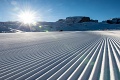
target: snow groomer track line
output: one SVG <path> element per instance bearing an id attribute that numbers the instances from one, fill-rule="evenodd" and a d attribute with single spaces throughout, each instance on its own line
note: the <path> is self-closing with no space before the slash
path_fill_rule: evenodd
<path id="1" fill-rule="evenodd" d="M 85 32 L 80 31 L 76 32 L 53 32 L 43 33 L 45 32 L 39 33 L 16 33 L 18 34 L 10 33 L 1 33 L 0 36 L 0 80 L 52 80 L 81 80 L 120 80 L 120 31 L 83 31 Z"/>

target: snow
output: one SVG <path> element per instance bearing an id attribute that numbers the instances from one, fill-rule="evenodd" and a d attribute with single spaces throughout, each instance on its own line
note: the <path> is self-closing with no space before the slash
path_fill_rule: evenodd
<path id="1" fill-rule="evenodd" d="M 119 30 L 117 31 L 76 31 L 50 32 L 43 32 L 39 33 L 39 32 L 32 33 L 30 32 L 13 34 L 15 33 L 1 33 L 0 36 L 0 80 L 15 80 L 13 79 L 20 80 L 36 80 L 34 79 L 41 80 L 47 80 L 45 79 L 51 80 L 55 80 L 57 79 L 62 80 L 67 80 L 65 79 L 72 80 L 77 80 L 75 79 L 84 80 L 113 80 L 119 80 L 120 78 L 120 64 L 119 66 L 120 60 L 120 32 Z"/>

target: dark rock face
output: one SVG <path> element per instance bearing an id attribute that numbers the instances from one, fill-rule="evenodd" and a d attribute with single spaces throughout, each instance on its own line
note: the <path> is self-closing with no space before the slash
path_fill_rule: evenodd
<path id="1" fill-rule="evenodd" d="M 64 23 L 65 21 L 65 19 L 60 19 L 56 22 Z"/>
<path id="2" fill-rule="evenodd" d="M 120 24 L 120 18 L 114 18 L 110 20 L 107 20 L 107 23 L 112 24 Z"/>
<path id="3" fill-rule="evenodd" d="M 98 20 L 95 20 L 91 19 L 90 22 L 94 22 L 98 23 Z"/>
<path id="4" fill-rule="evenodd" d="M 80 21 L 78 22 L 90 22 L 90 18 L 88 17 L 82 17 Z"/>
<path id="5" fill-rule="evenodd" d="M 67 17 L 66 20 L 67 23 L 79 23 L 86 22 L 90 22 L 90 17 L 78 16 L 74 16 L 76 17 Z"/>
<path id="6" fill-rule="evenodd" d="M 98 20 L 94 20 L 89 18 L 91 17 L 79 16 L 74 16 L 72 17 L 68 17 L 65 19 L 60 19 L 56 22 L 62 23 L 66 23 L 71 24 L 77 23 L 90 22 L 94 22 L 98 23 Z"/>
<path id="7" fill-rule="evenodd" d="M 107 23 L 112 24 L 113 24 L 112 20 L 107 20 Z"/>

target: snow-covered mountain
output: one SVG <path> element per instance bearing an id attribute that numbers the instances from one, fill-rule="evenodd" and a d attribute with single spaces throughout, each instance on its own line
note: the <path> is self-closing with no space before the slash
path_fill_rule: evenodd
<path id="1" fill-rule="evenodd" d="M 107 20 L 102 22 L 98 22 L 98 20 L 94 20 L 89 18 L 91 17 L 79 16 L 76 16 L 72 17 L 68 17 L 65 19 L 59 19 L 58 21 L 54 22 L 38 22 L 33 25 L 25 25 L 20 22 L 0 22 L 0 29 L 4 30 L 3 29 L 4 27 L 9 29 L 16 29 L 29 32 L 30 31 L 34 32 L 38 32 L 53 31 L 79 31 L 94 30 L 107 30 L 120 29 L 120 25 L 119 23 L 120 19 L 118 18 L 114 18 L 110 20 Z"/>

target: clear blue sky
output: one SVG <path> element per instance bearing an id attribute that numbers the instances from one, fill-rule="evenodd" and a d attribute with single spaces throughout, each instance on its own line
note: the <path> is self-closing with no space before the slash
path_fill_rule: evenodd
<path id="1" fill-rule="evenodd" d="M 28 8 L 33 11 L 37 11 L 37 13 L 40 18 L 38 21 L 57 21 L 58 19 L 65 18 L 71 16 L 88 16 L 92 18 L 93 19 L 98 19 L 100 21 L 115 17 L 120 17 L 120 0 L 0 0 L 0 21 L 13 21 L 17 20 L 16 14 L 17 15 L 20 11 L 21 10 L 28 9 Z"/>

